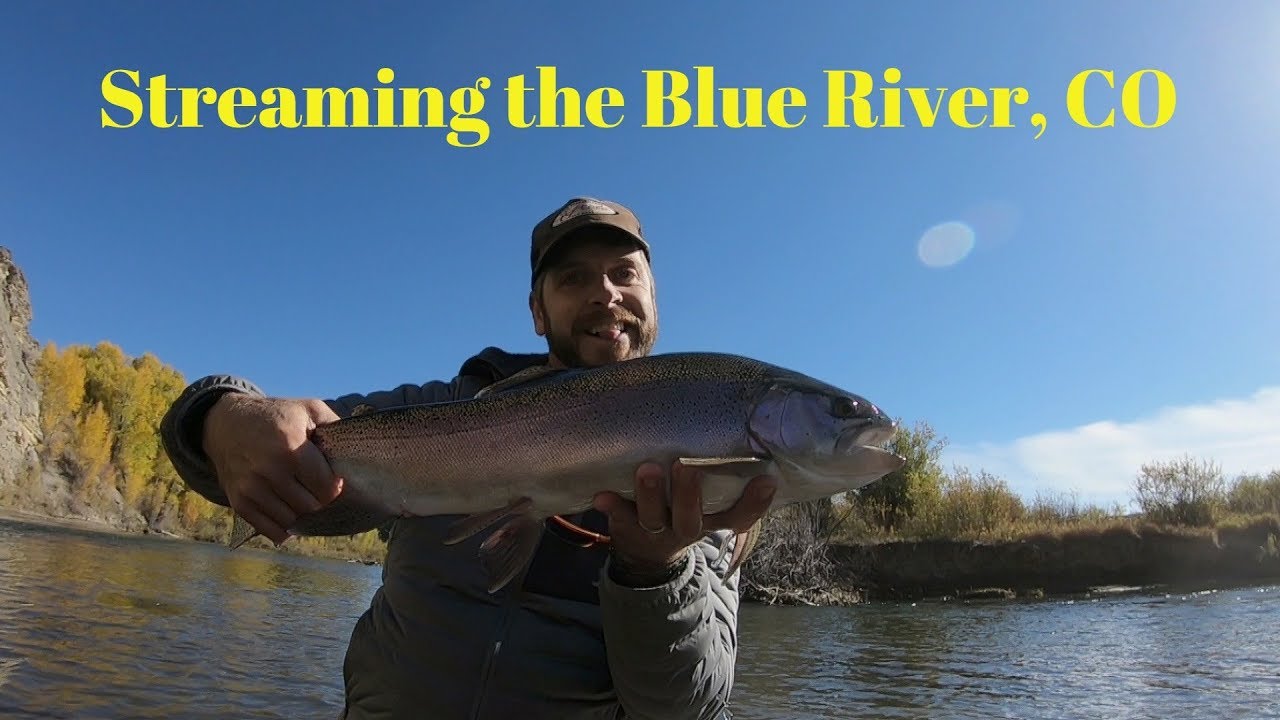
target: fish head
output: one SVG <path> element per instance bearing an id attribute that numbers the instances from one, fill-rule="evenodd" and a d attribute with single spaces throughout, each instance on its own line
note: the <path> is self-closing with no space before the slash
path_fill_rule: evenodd
<path id="1" fill-rule="evenodd" d="M 784 377 L 773 382 L 757 401 L 751 415 L 750 424 L 753 439 L 772 455 L 803 456 L 837 456 L 850 453 L 861 447 L 885 445 L 896 432 L 896 423 L 877 406 L 862 396 L 815 381 Z"/>
<path id="2" fill-rule="evenodd" d="M 905 460 L 885 447 L 897 432 L 897 423 L 873 403 L 861 396 L 804 376 L 785 374 L 775 379 L 759 398 L 750 415 L 749 431 L 755 450 L 774 459 L 787 482 L 802 482 L 815 488 L 810 494 L 816 497 L 861 487 L 901 467 Z"/>

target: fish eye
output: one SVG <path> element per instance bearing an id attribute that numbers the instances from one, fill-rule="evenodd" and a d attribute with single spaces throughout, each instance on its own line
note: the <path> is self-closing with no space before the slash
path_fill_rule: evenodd
<path id="1" fill-rule="evenodd" d="M 834 399 L 832 410 L 834 415 L 840 418 L 846 419 L 856 416 L 858 409 L 858 403 L 850 398 L 846 397 L 839 397 Z"/>

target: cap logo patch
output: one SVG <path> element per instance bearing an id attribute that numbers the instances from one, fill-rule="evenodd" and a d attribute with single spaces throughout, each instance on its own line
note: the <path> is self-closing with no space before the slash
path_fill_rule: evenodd
<path id="1" fill-rule="evenodd" d="M 586 214 L 607 215 L 618 215 L 617 211 L 605 204 L 595 200 L 583 200 L 572 204 L 559 213 L 552 223 L 552 227 L 558 226 L 572 219 Z"/>

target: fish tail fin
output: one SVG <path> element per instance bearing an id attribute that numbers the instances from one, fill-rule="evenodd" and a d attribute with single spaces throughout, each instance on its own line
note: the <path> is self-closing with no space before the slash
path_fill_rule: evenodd
<path id="1" fill-rule="evenodd" d="M 725 572 L 724 578 L 731 577 L 746 561 L 757 545 L 761 529 L 761 520 L 757 520 L 747 531 L 736 535 L 733 553 L 730 558 L 729 565 Z"/>
<path id="2" fill-rule="evenodd" d="M 233 522 L 231 531 L 228 540 L 228 546 L 230 550 L 234 550 L 260 534 L 253 526 L 238 513 L 233 510 Z"/>

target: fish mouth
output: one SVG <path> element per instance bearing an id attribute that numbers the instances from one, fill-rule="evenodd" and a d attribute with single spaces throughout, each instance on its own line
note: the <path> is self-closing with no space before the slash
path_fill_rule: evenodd
<path id="1" fill-rule="evenodd" d="M 867 418 L 856 425 L 845 430 L 837 440 L 835 447 L 835 455 L 849 455 L 854 454 L 867 447 L 880 448 L 892 438 L 896 432 L 896 423 L 878 418 Z"/>
<path id="2" fill-rule="evenodd" d="M 905 463 L 905 458 L 883 448 L 869 445 L 852 446 L 844 454 L 822 454 L 800 458 L 778 457 L 779 464 L 799 470 L 802 476 L 821 478 L 838 481 L 844 489 L 855 489 L 880 479 L 892 472 L 899 470 Z"/>

